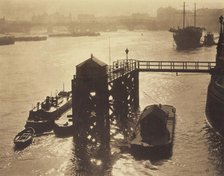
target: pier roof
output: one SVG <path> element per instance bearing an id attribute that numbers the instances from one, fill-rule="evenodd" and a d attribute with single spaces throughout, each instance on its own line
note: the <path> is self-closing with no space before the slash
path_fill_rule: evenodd
<path id="1" fill-rule="evenodd" d="M 85 65 L 97 65 L 101 67 L 108 65 L 107 64 L 94 57 L 95 56 L 91 55 L 91 58 L 88 59 L 81 63 L 76 66 L 78 68 L 79 68 Z"/>
<path id="2" fill-rule="evenodd" d="M 77 78 L 80 77 L 95 78 L 99 77 L 104 76 L 107 74 L 107 64 L 97 59 L 92 55 L 91 54 L 91 58 L 90 58 L 76 66 L 76 74 Z"/>

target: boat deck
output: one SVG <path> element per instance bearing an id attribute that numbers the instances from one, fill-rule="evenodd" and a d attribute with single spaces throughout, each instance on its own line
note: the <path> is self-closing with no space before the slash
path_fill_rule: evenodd
<path id="1" fill-rule="evenodd" d="M 17 140 L 19 142 L 23 142 L 27 140 L 30 136 L 30 133 L 24 133 L 20 136 L 19 137 Z"/>
<path id="2" fill-rule="evenodd" d="M 155 139 L 153 139 L 153 143 L 149 144 L 149 143 L 143 141 L 141 135 L 140 136 L 140 131 L 141 130 L 137 129 L 135 134 L 136 134 L 135 138 L 131 141 L 131 147 L 137 147 L 135 146 L 146 148 L 150 148 L 156 146 L 170 145 L 172 143 L 174 135 L 175 121 L 175 114 L 176 110 L 173 106 L 167 105 L 162 105 L 161 109 L 162 109 L 167 112 L 168 112 L 167 124 L 167 128 L 169 132 L 169 135 L 164 136 L 157 138 L 159 137 L 155 137 Z"/>
<path id="3" fill-rule="evenodd" d="M 71 96 L 70 95 L 69 100 L 67 97 L 63 97 L 58 99 L 58 105 L 57 106 L 55 105 L 51 105 L 49 110 L 45 110 L 45 111 L 49 112 L 53 112 L 59 108 L 60 107 L 64 105 L 69 101 L 71 100 Z M 39 110 L 37 107 L 35 107 L 31 110 L 35 112 Z M 43 110 L 45 109 L 41 109 Z"/>

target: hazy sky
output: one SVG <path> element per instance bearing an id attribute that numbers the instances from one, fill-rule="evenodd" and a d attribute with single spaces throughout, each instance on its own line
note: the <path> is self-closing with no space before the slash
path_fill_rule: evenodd
<path id="1" fill-rule="evenodd" d="M 97 16 L 102 15 L 115 15 L 113 16 L 135 13 L 139 12 L 140 13 L 147 13 L 155 16 L 157 8 L 170 6 L 181 9 L 183 2 L 182 0 L 0 0 L 0 15 L 12 18 L 16 17 L 19 18 L 30 18 L 34 14 L 39 14 L 45 12 L 49 13 L 60 12 L 64 14 L 69 14 L 70 11 L 74 15 L 82 13 L 89 13 L 97 15 Z M 224 0 L 185 0 L 187 9 L 193 9 L 194 3 L 196 2 L 198 8 L 224 8 Z"/>

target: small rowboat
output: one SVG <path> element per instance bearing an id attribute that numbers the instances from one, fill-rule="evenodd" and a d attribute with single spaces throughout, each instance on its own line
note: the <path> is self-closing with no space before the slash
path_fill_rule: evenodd
<path id="1" fill-rule="evenodd" d="M 29 127 L 30 128 L 27 128 L 23 130 L 16 135 L 14 139 L 14 143 L 16 148 L 24 148 L 31 144 L 33 140 L 33 137 L 35 132 L 33 128 Z"/>

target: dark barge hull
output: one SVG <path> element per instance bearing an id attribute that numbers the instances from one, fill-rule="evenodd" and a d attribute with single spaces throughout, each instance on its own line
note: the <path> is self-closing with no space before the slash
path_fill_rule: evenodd
<path id="1" fill-rule="evenodd" d="M 220 87 L 217 86 L 215 82 L 213 75 L 212 77 L 208 87 L 207 99 L 206 106 L 206 114 L 207 120 L 210 126 L 217 132 L 221 135 L 224 136 L 224 89 Z"/>
<path id="2" fill-rule="evenodd" d="M 7 37 L 0 37 L 0 45 L 10 45 L 15 43 L 15 38 L 11 36 Z"/>
<path id="3" fill-rule="evenodd" d="M 54 129 L 53 129 L 56 136 L 59 137 L 68 137 L 73 135 L 74 129 L 73 125 L 65 126 L 60 125 L 56 124 L 54 125 Z"/>
<path id="4" fill-rule="evenodd" d="M 134 157 L 143 159 L 148 158 L 146 159 L 151 158 L 158 157 L 158 158 L 162 157 L 160 158 L 169 157 L 172 155 L 173 143 L 169 143 L 169 144 L 158 146 L 152 147 L 144 146 L 146 147 L 139 145 L 132 145 L 131 148 L 131 152 Z"/>
<path id="5" fill-rule="evenodd" d="M 142 158 L 161 157 L 161 158 L 165 157 L 170 157 L 172 154 L 173 145 L 175 129 L 176 121 L 176 110 L 173 106 L 167 105 L 161 105 L 163 110 L 165 110 L 169 113 L 166 126 L 168 131 L 169 131 L 169 141 L 164 141 L 164 143 L 163 144 L 153 145 L 143 141 L 140 134 L 136 131 L 136 135 L 130 144 L 132 154 L 136 157 Z"/>
<path id="6" fill-rule="evenodd" d="M 54 125 L 54 121 L 50 121 L 44 120 L 42 121 L 28 120 L 26 122 L 25 128 L 31 127 L 35 130 L 35 134 L 38 134 L 50 131 L 53 129 Z"/>

